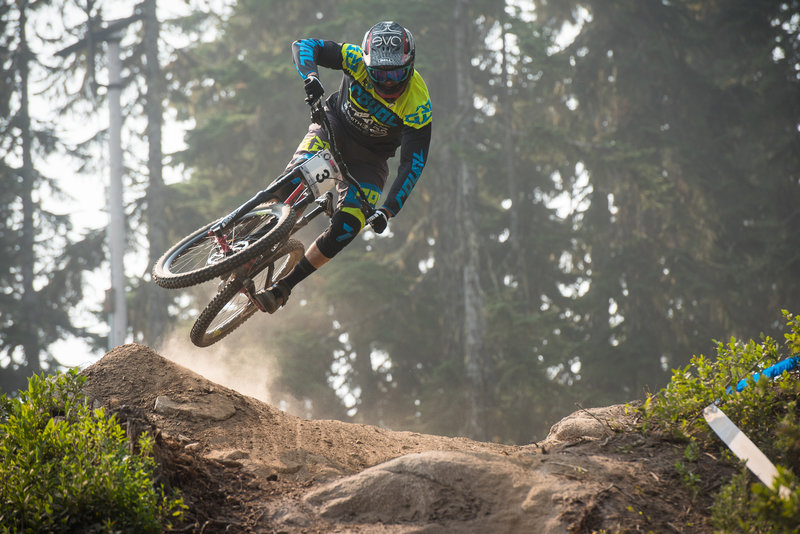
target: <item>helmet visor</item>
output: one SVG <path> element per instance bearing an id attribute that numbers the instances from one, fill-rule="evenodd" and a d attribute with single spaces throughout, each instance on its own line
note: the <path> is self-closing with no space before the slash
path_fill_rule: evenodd
<path id="1" fill-rule="evenodd" d="M 383 84 L 387 82 L 401 83 L 407 80 L 411 74 L 411 65 L 398 68 L 384 69 L 371 67 L 367 67 L 367 72 L 372 82 L 378 84 Z"/>

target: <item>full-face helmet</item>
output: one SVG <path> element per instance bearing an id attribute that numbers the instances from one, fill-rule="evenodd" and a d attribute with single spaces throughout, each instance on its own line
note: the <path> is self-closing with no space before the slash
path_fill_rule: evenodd
<path id="1" fill-rule="evenodd" d="M 371 82 L 379 96 L 387 100 L 394 100 L 402 94 L 413 74 L 415 54 L 415 43 L 411 32 L 396 22 L 392 21 L 384 21 L 377 24 L 367 31 L 362 42 L 363 59 Z"/>

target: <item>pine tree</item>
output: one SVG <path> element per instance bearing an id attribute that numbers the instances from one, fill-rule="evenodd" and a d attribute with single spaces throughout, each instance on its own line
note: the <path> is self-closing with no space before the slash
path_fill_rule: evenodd
<path id="1" fill-rule="evenodd" d="M 797 78 L 790 63 L 773 59 L 775 43 L 789 43 L 797 28 L 782 24 L 798 6 L 778 2 L 754 4 L 745 1 L 702 5 L 692 2 L 649 3 L 596 1 L 585 4 L 591 17 L 575 44 L 565 51 L 575 64 L 572 85 L 576 103 L 574 139 L 583 151 L 574 158 L 585 166 L 590 177 L 591 201 L 577 240 L 585 250 L 588 293 L 577 302 L 585 343 L 582 349 L 584 385 L 592 390 L 597 402 L 621 401 L 663 384 L 669 367 L 682 366 L 693 352 L 703 350 L 711 341 L 733 335 L 758 337 L 756 317 L 775 316 L 797 290 L 797 276 L 788 274 L 797 259 L 778 250 L 797 239 L 787 234 L 798 189 L 790 184 L 798 163 L 785 149 L 778 167 L 771 150 L 797 141 Z"/>
<path id="2" fill-rule="evenodd" d="M 59 193 L 53 181 L 39 174 L 35 161 L 56 149 L 57 141 L 51 129 L 32 118 L 30 108 L 32 69 L 38 65 L 31 45 L 29 16 L 37 8 L 43 7 L 46 3 L 18 0 L 5 8 L 2 31 L 3 49 L 7 57 L 3 58 L 2 129 L 4 142 L 1 157 L 4 202 L 2 242 L 3 260 L 0 277 L 6 290 L 2 296 L 3 322 L 0 331 L 0 348 L 4 359 L 0 382 L 0 388 L 9 391 L 23 387 L 28 376 L 57 366 L 58 362 L 49 351 L 49 345 L 67 335 L 93 337 L 82 329 L 74 327 L 68 311 L 83 298 L 83 272 L 95 267 L 99 261 L 96 235 L 89 235 L 75 243 L 70 238 L 71 224 L 67 216 L 50 213 L 42 207 L 42 191 Z"/>

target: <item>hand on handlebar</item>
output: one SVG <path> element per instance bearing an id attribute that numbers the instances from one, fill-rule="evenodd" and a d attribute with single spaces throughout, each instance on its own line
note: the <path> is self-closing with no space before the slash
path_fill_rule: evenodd
<path id="1" fill-rule="evenodd" d="M 304 84 L 304 88 L 307 96 L 305 100 L 310 105 L 314 103 L 324 95 L 324 88 L 319 79 L 315 74 L 309 74 L 306 78 Z"/>
<path id="2" fill-rule="evenodd" d="M 374 211 L 374 213 L 366 220 L 371 226 L 376 233 L 381 234 L 386 230 L 388 223 L 388 219 L 391 218 L 391 214 L 384 208 L 380 208 Z"/>

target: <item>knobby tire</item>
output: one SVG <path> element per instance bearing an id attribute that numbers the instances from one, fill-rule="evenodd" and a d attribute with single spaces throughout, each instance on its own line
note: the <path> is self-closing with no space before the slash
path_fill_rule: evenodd
<path id="1" fill-rule="evenodd" d="M 190 332 L 190 339 L 197 347 L 206 347 L 219 341 L 232 332 L 250 318 L 258 309 L 243 292 L 246 281 L 235 277 L 226 283 L 223 287 L 199 315 Z M 290 239 L 269 257 L 259 261 L 256 270 L 248 276 L 252 279 L 259 279 L 259 284 L 269 288 L 273 283 L 287 275 L 301 259 L 304 253 L 304 247 L 301 241 Z M 230 316 L 225 322 L 212 328 L 214 321 L 226 307 Z M 283 258 L 287 261 L 275 272 L 275 263 Z M 267 272 L 266 278 L 258 275 Z M 231 303 L 238 296 L 239 302 Z"/>
<path id="2" fill-rule="evenodd" d="M 169 289 L 189 287 L 224 275 L 281 243 L 287 239 L 296 221 L 293 208 L 280 202 L 266 206 L 261 206 L 246 215 L 232 227 L 232 231 L 257 217 L 272 217 L 277 220 L 269 231 L 244 248 L 213 262 L 210 257 L 214 253 L 219 254 L 212 237 L 207 234 L 216 221 L 197 230 L 183 239 L 171 248 L 158 260 L 153 268 L 153 279 L 159 286 Z M 205 264 L 180 272 L 177 267 L 181 258 L 190 255 L 195 248 L 201 251 L 207 246 Z M 251 234 L 245 233 L 241 235 L 236 235 L 230 243 L 234 248 Z M 266 210 L 267 215 L 255 215 Z M 203 259 L 203 253 L 197 257 Z"/>

